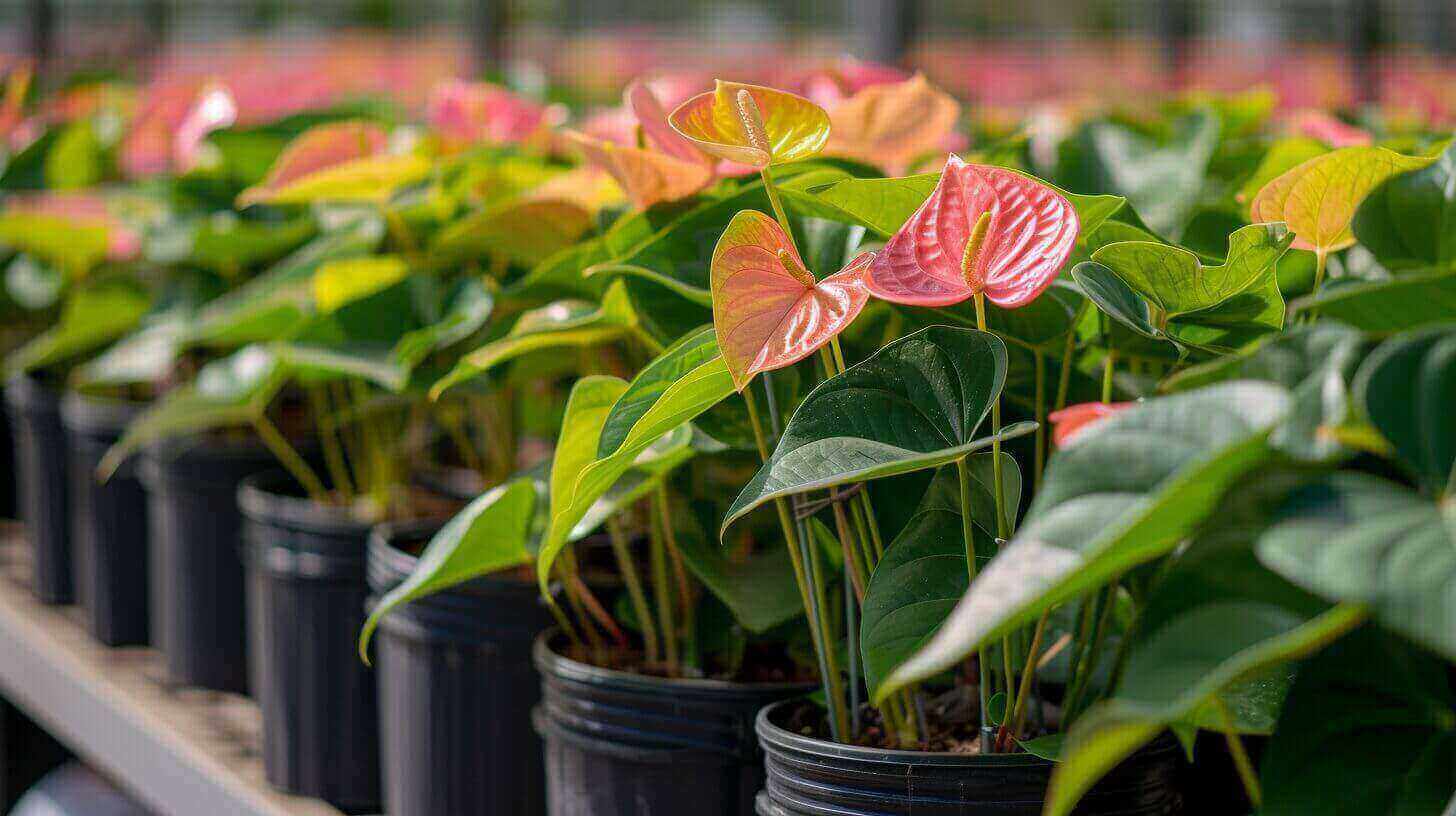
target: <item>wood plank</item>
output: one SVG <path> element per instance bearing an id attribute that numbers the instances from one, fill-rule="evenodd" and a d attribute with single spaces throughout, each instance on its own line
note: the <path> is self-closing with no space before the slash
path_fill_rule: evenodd
<path id="1" fill-rule="evenodd" d="M 50 730 L 60 740 L 160 814 L 178 816 L 340 816 L 340 811 L 317 800 L 286 796 L 271 790 L 264 781 L 260 747 L 261 715 L 253 702 L 237 695 L 175 687 L 167 683 L 160 654 L 145 648 L 108 649 L 89 638 L 76 609 L 42 606 L 29 593 L 29 559 L 16 524 L 0 522 L 0 693 Z"/>

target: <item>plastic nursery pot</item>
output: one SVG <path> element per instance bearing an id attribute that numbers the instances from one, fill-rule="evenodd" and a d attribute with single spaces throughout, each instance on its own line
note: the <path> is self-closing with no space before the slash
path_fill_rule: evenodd
<path id="1" fill-rule="evenodd" d="M 544 780 L 540 742 L 531 726 L 530 711 L 540 698 L 540 684 L 531 662 L 531 643 L 551 623 L 534 580 L 485 576 L 396 608 L 382 620 L 374 641 L 374 663 L 378 683 L 385 811 L 393 816 L 435 816 L 439 814 L 498 814 L 502 816 L 533 816 L 544 812 Z M 404 580 L 417 564 L 416 552 L 440 526 L 438 521 L 377 526 L 368 545 L 368 580 L 373 593 L 380 596 Z"/>
<path id="2" fill-rule="evenodd" d="M 8 411 L 0 410 L 0 518 L 16 518 L 16 469 L 15 446 L 12 421 Z"/>
<path id="3" fill-rule="evenodd" d="M 708 680 L 672 679 L 632 674 L 581 663 L 560 654 L 561 636 L 553 631 L 538 638 L 532 654 L 542 682 L 542 701 L 532 716 L 545 744 L 548 813 L 552 816 L 682 816 L 736 816 L 753 814 L 753 796 L 763 783 L 762 756 L 753 735 L 754 714 L 766 704 L 811 692 L 813 685 L 800 683 L 744 684 Z"/>
<path id="4" fill-rule="evenodd" d="M 245 628 L 243 567 L 238 555 L 242 523 L 237 507 L 236 491 L 243 477 L 274 467 L 274 459 L 260 446 L 197 439 L 156 446 L 145 453 L 140 462 L 140 476 L 149 501 L 152 645 L 163 652 L 169 679 L 180 684 L 245 694 L 248 686 Z"/>
<path id="5" fill-rule="evenodd" d="M 129 460 L 104 484 L 97 479 L 96 468 L 106 452 L 143 407 L 143 403 L 87 397 L 73 392 L 65 396 L 60 409 L 68 440 L 70 464 L 71 533 L 75 594 L 92 636 L 107 646 L 140 645 L 149 642 L 148 557 L 148 531 L 145 495 L 137 475 L 135 460 Z"/>
<path id="6" fill-rule="evenodd" d="M 378 715 L 374 674 L 360 660 L 354 646 L 366 616 L 366 555 L 370 526 L 346 508 L 319 504 L 303 497 L 290 476 L 268 473 L 246 478 L 237 490 L 237 502 L 244 519 L 243 556 L 247 581 L 249 662 L 252 690 L 263 715 L 262 739 L 265 776 L 271 785 L 283 792 L 320 798 L 348 811 L 377 810 L 380 795 Z"/>
<path id="7" fill-rule="evenodd" d="M 32 551 L 34 593 L 43 604 L 64 604 L 73 601 L 73 580 L 71 560 L 66 438 L 60 415 L 61 393 L 33 375 L 20 375 L 10 380 L 5 386 L 5 398 L 14 436 L 20 517 L 25 523 Z"/>
<path id="8" fill-rule="evenodd" d="M 1040 816 L 1053 763 L 1028 754 L 997 754 L 987 755 L 886 750 L 839 744 L 794 733 L 781 726 L 791 708 L 789 702 L 767 706 L 757 717 L 756 731 L 766 756 L 767 783 L 757 799 L 757 816 L 845 816 L 852 814 L 946 816 Z M 1181 752 L 1174 740 L 1165 736 L 1126 760 L 1098 783 L 1083 799 L 1076 812 L 1081 816 L 1173 816 L 1184 813 L 1178 783 Z"/>

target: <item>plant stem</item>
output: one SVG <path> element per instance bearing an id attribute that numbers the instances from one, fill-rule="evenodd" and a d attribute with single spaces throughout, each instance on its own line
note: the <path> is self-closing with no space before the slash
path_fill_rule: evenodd
<path id="1" fill-rule="evenodd" d="M 760 174 L 764 184 L 766 193 L 775 217 L 789 239 L 791 245 L 795 244 L 791 227 L 786 213 L 782 205 L 776 186 L 771 177 L 768 165 L 760 169 Z M 797 253 L 797 245 L 794 249 Z"/>
<path id="2" fill-rule="evenodd" d="M 653 522 L 648 524 L 650 563 L 654 600 L 658 618 L 657 622 L 663 641 L 663 648 L 669 676 L 679 676 L 679 660 L 676 627 L 673 620 L 673 603 L 669 586 L 667 560 L 660 524 Z"/>
<path id="3" fill-rule="evenodd" d="M 253 425 L 260 438 L 270 451 L 306 492 L 311 500 L 318 503 L 328 503 L 328 491 L 313 470 L 267 416 L 265 412 L 259 412 L 254 416 Z"/>
<path id="4" fill-rule="evenodd" d="M 334 488 L 343 502 L 348 503 L 353 499 L 353 489 L 338 436 L 336 423 L 330 413 L 326 389 L 321 385 L 316 384 L 308 387 L 307 392 L 321 441 L 325 460 Z"/>
<path id="5" fill-rule="evenodd" d="M 962 457 L 956 461 L 959 485 L 960 506 L 968 576 L 970 583 L 974 583 L 977 573 L 975 548 L 974 525 L 971 514 L 971 477 L 966 459 Z M 980 729 L 982 736 L 982 752 L 990 752 L 993 746 L 986 740 L 987 716 L 989 705 L 989 674 L 986 654 L 983 648 L 977 652 Z"/>
<path id="6" fill-rule="evenodd" d="M 823 608 L 819 601 L 821 594 L 811 570 L 811 560 L 806 556 L 812 544 L 796 524 L 786 501 L 779 497 L 774 502 L 801 596 L 814 645 L 828 710 L 831 735 L 835 742 L 841 742 L 843 733 L 848 727 L 841 679 L 838 674 L 837 659 L 828 646 L 828 628 Z M 751 385 L 742 392 L 761 460 L 766 463 L 771 456 Z"/>
<path id="7" fill-rule="evenodd" d="M 1104 366 L 1101 390 L 1101 402 L 1106 403 L 1112 402 L 1113 386 L 1113 374 L 1116 357 L 1115 349 L 1109 344 L 1104 362 Z"/>
<path id="8" fill-rule="evenodd" d="M 617 516 L 610 516 L 606 523 L 612 550 L 625 585 L 643 638 L 647 664 L 658 664 L 660 660 L 658 635 L 637 568 L 633 561 L 625 533 Z"/>
<path id="9" fill-rule="evenodd" d="M 1257 773 L 1239 735 L 1235 733 L 1231 716 L 1226 704 L 1222 698 L 1215 695 L 1214 702 L 1222 723 L 1224 736 L 1238 775 L 1250 801 L 1256 811 L 1262 809 L 1262 792 Z"/>
<path id="10" fill-rule="evenodd" d="M 1051 610 L 1047 610 L 1040 618 L 1035 628 L 1020 682 L 1020 687 L 1016 696 L 1016 702 L 1008 721 L 1011 725 L 1010 737 L 1016 738 L 1021 734 L 1027 702 L 1031 689 L 1032 679 L 1035 674 L 1037 658 Z"/>
<path id="11" fill-rule="evenodd" d="M 654 495 L 666 549 L 671 560 L 681 606 L 680 613 L 682 630 L 685 635 L 694 631 L 695 600 L 673 527 L 669 496 L 665 484 L 659 482 Z"/>
<path id="12" fill-rule="evenodd" d="M 1053 410 L 1060 410 L 1066 407 L 1069 391 L 1073 356 L 1074 358 L 1076 336 L 1075 332 L 1069 330 L 1061 359 L 1057 392 Z"/>
<path id="13" fill-rule="evenodd" d="M 1035 383 L 1035 402 L 1034 417 L 1038 425 L 1035 438 L 1035 453 L 1033 477 L 1034 489 L 1039 490 L 1045 465 L 1047 449 L 1045 383 L 1046 366 L 1044 353 L 1039 349 L 1034 351 Z"/>
<path id="14" fill-rule="evenodd" d="M 992 446 L 994 491 L 997 538 L 1004 541 L 1010 538 L 1009 522 L 1006 517 L 1004 505 L 1004 491 L 1000 439 L 995 439 Z M 983 293 L 977 293 L 974 297 L 974 302 L 978 328 L 985 333 L 987 324 L 985 309 L 985 301 Z M 1001 428 L 1000 396 L 998 392 L 992 404 L 992 428 L 993 434 L 999 435 Z"/>
<path id="15" fill-rule="evenodd" d="M 1116 604 L 1117 585 L 1114 581 L 1105 588 L 1103 600 L 1086 654 L 1084 665 L 1079 667 L 1074 689 L 1067 701 L 1064 711 L 1064 722 L 1068 727 L 1079 713 L 1085 708 L 1084 699 L 1100 660 L 1101 649 L 1109 626 L 1112 612 Z"/>

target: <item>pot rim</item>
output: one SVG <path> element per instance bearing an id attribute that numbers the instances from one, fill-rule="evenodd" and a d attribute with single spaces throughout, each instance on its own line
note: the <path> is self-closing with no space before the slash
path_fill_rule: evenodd
<path id="1" fill-rule="evenodd" d="M 351 508 L 319 503 L 304 495 L 296 495 L 289 489 L 297 486 L 295 480 L 283 470 L 269 470 L 243 478 L 237 488 L 237 507 L 246 519 L 262 523 L 287 525 L 314 533 L 367 536 L 375 523 L 355 516 Z"/>
<path id="2" fill-rule="evenodd" d="M 901 767 L 909 765 L 952 767 L 1026 767 L 1039 765 L 1052 766 L 1053 762 L 1028 753 L 971 754 L 954 752 L 935 752 L 877 748 L 842 744 L 794 733 L 774 723 L 770 717 L 775 711 L 798 701 L 790 699 L 769 704 L 760 710 L 755 719 L 755 730 L 766 751 L 771 754 L 775 751 L 794 751 L 871 764 L 894 764 Z"/>
<path id="3" fill-rule="evenodd" d="M 125 429 L 149 404 L 145 401 L 92 395 L 69 388 L 62 397 L 60 407 L 62 420 L 67 429 L 78 432 L 108 435 L 114 434 L 119 436 Z"/>
<path id="4" fill-rule="evenodd" d="M 817 681 L 801 682 L 745 683 L 705 678 L 670 678 L 639 674 L 587 664 L 564 656 L 553 648 L 552 644 L 563 636 L 559 627 L 551 627 L 537 636 L 532 647 L 533 662 L 542 676 L 595 684 L 606 681 L 637 691 L 672 693 L 684 691 L 713 692 L 733 692 L 745 690 L 771 692 L 811 691 L 818 686 Z"/>

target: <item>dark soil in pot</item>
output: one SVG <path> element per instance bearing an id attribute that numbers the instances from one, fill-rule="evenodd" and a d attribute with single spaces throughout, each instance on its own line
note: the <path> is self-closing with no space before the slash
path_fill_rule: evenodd
<path id="1" fill-rule="evenodd" d="M 540 698 L 540 683 L 531 662 L 531 643 L 551 622 L 532 574 L 521 576 L 485 576 L 399 607 L 384 618 L 374 639 L 374 664 L 378 682 L 385 811 L 393 816 L 435 816 L 439 814 L 498 814 L 502 816 L 535 816 L 545 812 L 541 744 L 531 726 L 530 713 Z M 377 598 L 401 582 L 416 568 L 417 556 L 440 525 L 437 521 L 378 526 L 371 537 L 368 556 L 368 583 Z"/>
<path id="2" fill-rule="evenodd" d="M 226 443 L 207 438 L 160 445 L 148 450 L 140 460 L 140 477 L 147 494 L 150 548 L 152 644 L 164 653 L 169 680 L 180 684 L 245 694 L 248 686 L 245 627 L 243 567 L 238 554 L 242 525 L 236 498 L 238 486 L 244 477 L 276 467 L 273 457 L 258 444 Z"/>
<path id="3" fill-rule="evenodd" d="M 789 701 L 768 706 L 757 716 L 757 734 L 765 753 L 766 785 L 757 798 L 757 816 L 849 816 L 853 814 L 935 816 L 1040 816 L 1053 763 L 1028 754 L 940 753 L 890 750 L 838 744 L 793 732 L 787 728 L 803 701 Z M 1178 783 L 1183 754 L 1174 740 L 1165 736 L 1119 765 L 1086 795 L 1076 812 L 1084 816 L 1181 816 L 1184 812 Z"/>
<path id="4" fill-rule="evenodd" d="M 34 375 L 21 375 L 10 380 L 5 386 L 5 399 L 14 435 L 19 512 L 26 527 L 32 551 L 34 592 L 43 604 L 65 604 L 73 601 L 73 580 L 71 559 L 66 438 L 60 415 L 61 391 Z"/>
<path id="5" fill-rule="evenodd" d="M 70 392 L 63 401 L 61 412 L 68 439 L 70 467 L 71 532 L 75 594 L 92 636 L 107 646 L 139 645 L 149 643 L 148 552 L 146 497 L 138 478 L 135 460 L 129 460 L 104 483 L 98 480 L 95 469 L 108 449 L 114 444 L 130 421 L 143 409 L 143 403 L 89 397 Z"/>
<path id="6" fill-rule="evenodd" d="M 753 796 L 763 783 L 762 757 L 752 731 L 755 714 L 763 705 L 808 693 L 814 684 L 794 683 L 743 684 L 712 680 L 674 679 L 628 673 L 582 663 L 560 654 L 561 638 L 543 634 L 536 642 L 533 655 L 542 683 L 542 701 L 533 714 L 535 726 L 545 742 L 548 813 L 552 816 L 682 816 L 736 816 L 753 813 Z"/>

